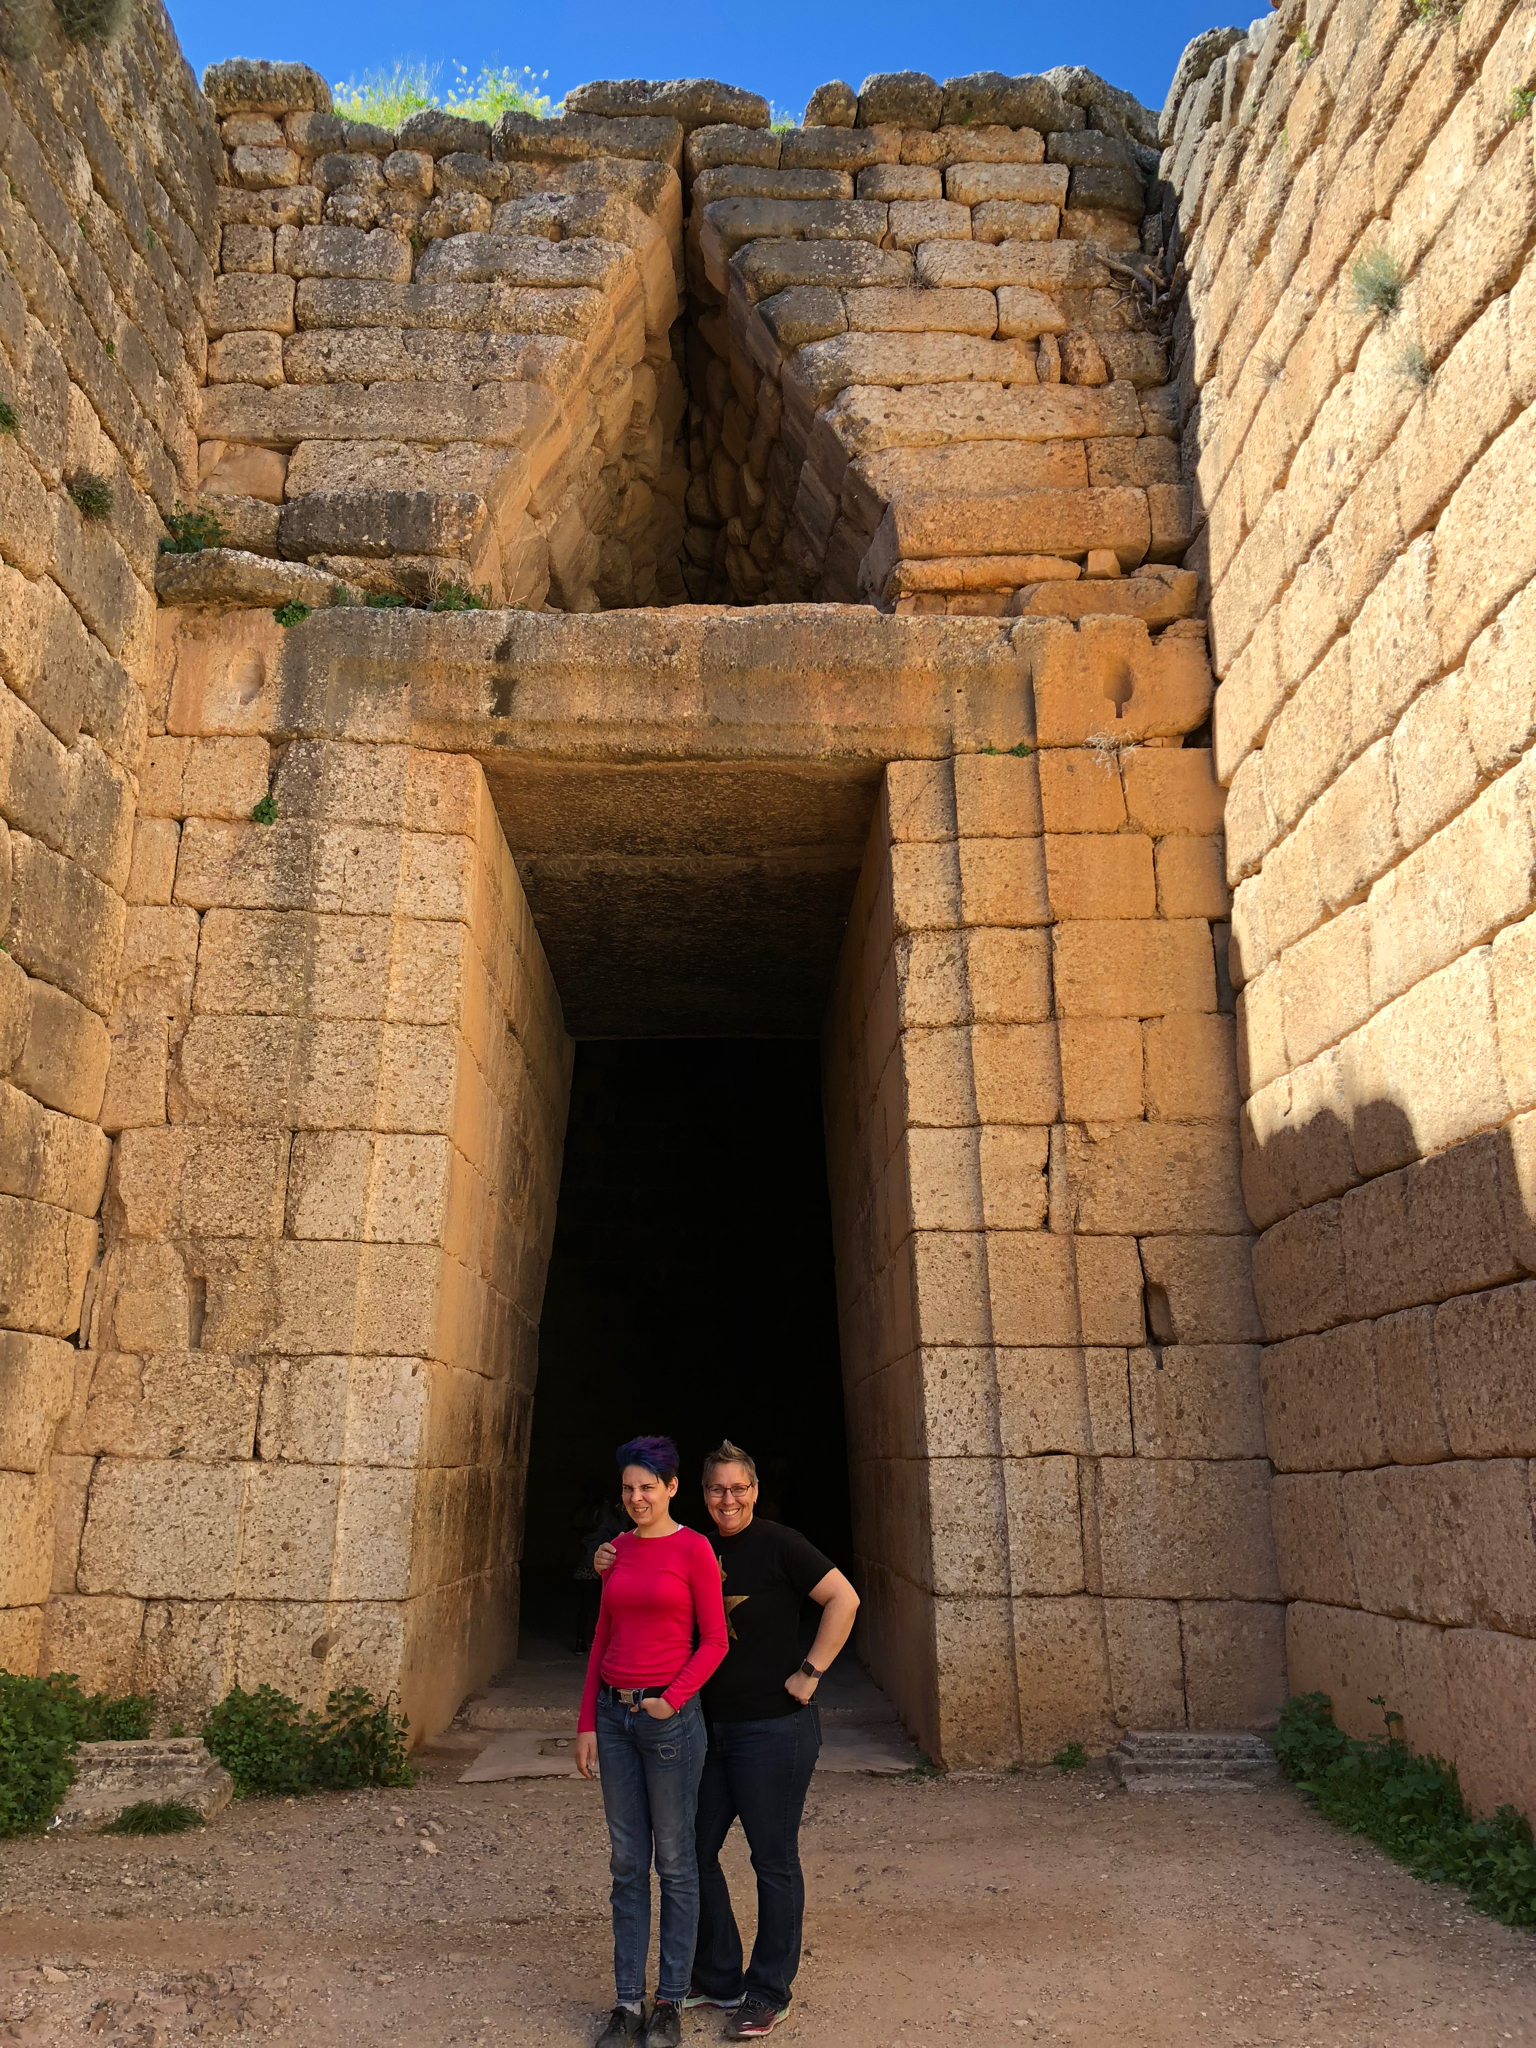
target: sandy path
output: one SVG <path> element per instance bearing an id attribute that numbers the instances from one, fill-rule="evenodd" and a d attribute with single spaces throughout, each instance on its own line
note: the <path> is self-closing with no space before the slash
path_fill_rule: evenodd
<path id="1" fill-rule="evenodd" d="M 1082 1773 L 969 1774 L 935 1782 L 819 1776 L 807 1811 L 808 1953 L 787 2038 L 810 2048 L 935 2048 L 940 2041 L 1231 2048 L 1467 2048 L 1536 2041 L 1536 1936 L 1501 1928 L 1325 1826 L 1288 1793 L 1154 1800 L 1119 1794 L 1097 1766 Z M 0 2042 L 40 2048 L 83 2038 L 150 2048 L 237 2036 L 313 2048 L 583 2043 L 608 1995 L 605 1839 L 596 1790 L 569 1780 L 458 1787 L 456 1760 L 438 1758 L 410 1791 L 239 1805 L 201 1834 L 138 1842 L 109 1837 L 0 1843 Z M 691 2017 L 688 2038 L 704 2043 L 721 2030 L 714 2014 Z"/>

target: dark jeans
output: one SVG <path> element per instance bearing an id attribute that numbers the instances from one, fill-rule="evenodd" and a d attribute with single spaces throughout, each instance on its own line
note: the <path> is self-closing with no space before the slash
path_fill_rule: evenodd
<path id="1" fill-rule="evenodd" d="M 797 1840 L 805 1798 L 821 1745 L 819 1714 L 813 1704 L 781 1718 L 712 1723 L 698 1801 L 697 1844 L 700 1902 L 694 1984 L 714 1998 L 743 1998 L 779 2009 L 788 2006 L 800 1958 L 804 1887 Z M 750 1963 L 743 1977 L 743 1949 L 718 1855 L 734 1820 L 740 1817 L 757 1880 L 758 1924 Z"/>
<path id="2" fill-rule="evenodd" d="M 699 1891 L 694 1839 L 697 1798 L 706 1740 L 702 1708 L 696 1695 L 679 1713 L 665 1720 L 598 1700 L 596 1727 L 601 1790 L 610 1837 L 616 1995 L 621 2004 L 643 2000 L 650 1930 L 652 1849 L 661 1886 L 659 1996 L 680 2004 L 689 1987 L 698 1919 Z"/>

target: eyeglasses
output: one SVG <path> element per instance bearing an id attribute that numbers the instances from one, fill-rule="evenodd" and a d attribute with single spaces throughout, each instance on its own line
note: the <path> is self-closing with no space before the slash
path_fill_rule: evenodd
<path id="1" fill-rule="evenodd" d="M 740 1501 L 747 1499 L 753 1490 L 752 1485 L 735 1485 L 731 1486 L 707 1486 L 703 1489 L 707 1500 L 723 1501 L 728 1498 Z"/>

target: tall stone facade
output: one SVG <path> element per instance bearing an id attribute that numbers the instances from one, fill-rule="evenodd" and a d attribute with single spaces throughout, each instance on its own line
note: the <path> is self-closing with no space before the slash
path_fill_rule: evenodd
<path id="1" fill-rule="evenodd" d="M 52 1454 L 84 1360 L 77 1342 L 96 1274 L 101 1203 L 112 1148 L 102 1122 L 120 959 L 135 912 L 134 826 L 155 642 L 155 566 L 163 514 L 196 492 L 196 408 L 209 348 L 202 310 L 217 253 L 217 133 L 162 11 L 150 6 L 111 50 L 87 54 L 61 40 L 49 10 L 39 11 L 37 55 L 0 64 L 0 387 L 10 427 L 0 434 L 0 905 L 7 923 L 0 973 L 0 1666 L 34 1668 L 53 1575 Z M 87 502 L 109 492 L 110 517 L 87 518 L 70 487 Z"/>
<path id="2" fill-rule="evenodd" d="M 416 1729 L 438 1728 L 514 1644 L 523 1482 L 575 1027 L 644 1035 L 653 1011 L 581 965 L 603 858 L 640 807 L 705 947 L 729 864 L 820 878 L 781 895 L 762 963 L 731 980 L 729 1029 L 820 1030 L 864 1654 L 926 1746 L 945 1761 L 1030 1759 L 1131 1726 L 1263 1725 L 1290 1687 L 1324 1686 L 1353 1726 L 1382 1689 L 1485 1804 L 1536 1796 L 1528 1725 L 1531 1537 L 1524 923 L 1531 910 L 1520 623 L 1528 583 L 1532 36 L 1525 10 L 1312 4 L 1190 45 L 1160 119 L 1088 71 L 825 86 L 788 133 L 756 95 L 708 81 L 584 85 L 553 120 L 342 122 L 305 66 L 233 61 L 195 88 L 151 0 L 124 41 L 89 51 L 53 40 L 0 59 L 0 390 L 17 428 L 0 436 L 0 801 L 12 894 L 1 976 L 0 1663 L 148 1687 L 182 1719 L 235 1683 L 398 1690 Z M 218 545 L 155 556 L 165 518 L 190 507 L 219 519 Z"/>
<path id="3" fill-rule="evenodd" d="M 1536 203 L 1530 89 L 1536 81 L 1536 19 L 1501 0 L 1455 12 L 1342 3 L 1285 9 L 1246 38 L 1227 30 L 1192 46 L 1164 116 L 1169 219 L 1186 281 L 1177 321 L 1186 434 L 1218 675 L 1213 740 L 1226 803 L 1247 1206 L 1258 1231 L 1254 1278 L 1265 1329 L 1264 1404 L 1292 1687 L 1325 1689 L 1351 1729 L 1377 1728 L 1383 1695 L 1413 1742 L 1454 1759 L 1478 1804 L 1536 1795 L 1536 1542 L 1531 1493 L 1536 1436 L 1533 952 L 1531 587 L 1536 537 L 1530 482 L 1536 437 Z"/>

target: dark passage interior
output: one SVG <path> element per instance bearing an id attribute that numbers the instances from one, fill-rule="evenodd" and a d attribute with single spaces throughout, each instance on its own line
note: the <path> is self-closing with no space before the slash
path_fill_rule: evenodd
<path id="1" fill-rule="evenodd" d="M 577 1610 L 575 1566 L 595 1511 L 618 1499 L 614 1446 L 641 1431 L 672 1434 L 683 1456 L 677 1518 L 706 1528 L 699 1484 L 701 1455 L 727 1435 L 756 1457 L 761 1481 L 760 1512 L 798 1527 L 845 1570 L 851 1562 L 847 1462 L 820 1097 L 819 1050 L 814 1040 L 669 1040 L 585 1042 L 577 1048 L 556 1231 L 543 1312 L 528 1480 L 522 1585 L 522 1626 L 527 1633 L 574 1642 Z"/>

